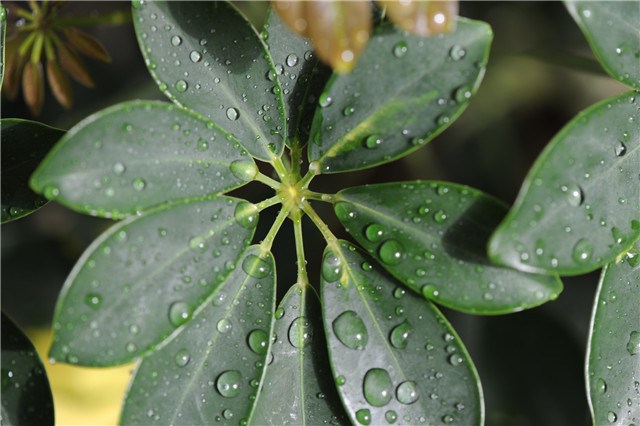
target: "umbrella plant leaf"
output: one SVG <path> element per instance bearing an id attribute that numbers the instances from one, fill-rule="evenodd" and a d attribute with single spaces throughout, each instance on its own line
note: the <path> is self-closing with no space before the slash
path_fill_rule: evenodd
<path id="1" fill-rule="evenodd" d="M 500 202 L 472 188 L 451 183 L 419 181 L 370 185 L 344 189 L 337 194 L 336 214 L 347 230 L 385 269 L 413 290 L 433 301 L 448 307 L 466 312 L 480 314 L 502 314 L 534 307 L 556 298 L 563 288 L 557 277 L 531 274 L 493 265 L 487 258 L 486 245 L 491 233 L 507 213 L 507 208 Z"/>
<path id="2" fill-rule="evenodd" d="M 317 169 L 322 173 L 334 173 L 366 168 L 392 161 L 416 150 L 439 134 L 461 114 L 480 84 L 488 57 L 492 34 L 490 27 L 486 23 L 458 18 L 456 31 L 435 37 L 425 38 L 409 34 L 391 25 L 382 25 L 372 36 L 356 67 L 350 74 L 333 76 L 320 97 L 313 122 L 311 141 L 309 145 L 309 160 L 317 162 Z"/>
<path id="3" fill-rule="evenodd" d="M 587 358 L 587 380 L 590 405 L 594 424 L 636 424 L 640 419 L 640 339 L 640 321 L 638 313 L 638 302 L 640 298 L 640 240 L 632 249 L 620 258 L 604 267 L 594 302 Z"/>
<path id="4" fill-rule="evenodd" d="M 323 257 L 321 286 L 324 325 L 327 336 L 330 359 L 336 384 L 346 410 L 353 424 L 434 424 L 449 423 L 469 425 L 482 423 L 484 410 L 481 387 L 477 373 L 462 343 L 450 325 L 433 304 L 395 285 L 394 281 L 355 247 L 345 242 L 338 242 L 333 249 L 327 248 Z"/>
<path id="5" fill-rule="evenodd" d="M 269 75 L 270 79 L 279 79 L 285 104 L 288 130 L 287 139 L 288 146 L 303 145 L 307 142 L 313 114 L 319 96 L 330 75 L 330 69 L 319 61 L 313 51 L 313 46 L 309 40 L 294 33 L 284 24 L 276 12 L 270 8 L 263 33 L 263 38 L 268 46 L 275 65 L 275 72 Z"/>
<path id="6" fill-rule="evenodd" d="M 1 366 L 2 382 L 1 417 L 3 425 L 54 425 L 54 414 L 53 401 L 48 379 L 41 361 L 33 345 L 17 326 L 2 312 L 1 327 Z"/>
<path id="7" fill-rule="evenodd" d="M 640 9 L 637 2 L 630 1 L 608 2 L 566 0 L 565 3 L 570 13 L 584 34 L 594 53 L 605 70 L 615 79 L 634 88 L 640 89 Z"/>
<path id="8" fill-rule="evenodd" d="M 1 221 L 4 223 L 27 215 L 41 207 L 47 202 L 45 198 L 33 192 L 29 187 L 29 178 L 38 165 L 58 140 L 65 134 L 64 130 L 57 129 L 37 122 L 19 119 L 1 119 L 0 123 L 2 160 L 1 175 Z"/>
<path id="9" fill-rule="evenodd" d="M 151 74 L 161 89 L 172 101 L 189 108 L 213 121 L 240 143 L 256 158 L 267 161 L 282 153 L 286 131 L 284 108 L 279 80 L 272 81 L 267 77 L 275 72 L 271 58 L 259 35 L 247 20 L 229 2 L 195 2 L 153 1 L 134 3 L 134 22 L 139 43 Z"/>
<path id="10" fill-rule="evenodd" d="M 534 163 L 510 212 L 491 238 L 489 252 L 494 261 L 525 271 L 557 273 L 561 275 L 576 275 L 594 270 L 613 260 L 618 254 L 626 250 L 640 235 L 640 186 L 638 182 L 638 165 L 640 161 L 640 97 L 633 91 L 600 102 L 580 113 L 557 134 Z"/>
<path id="11" fill-rule="evenodd" d="M 133 101 L 112 106 L 89 117 L 78 124 L 65 135 L 38 168 L 31 179 L 31 187 L 46 196 L 80 212 L 111 218 L 122 218 L 165 202 L 210 194 L 218 194 L 240 186 L 253 179 L 257 172 L 256 164 L 237 143 L 227 138 L 223 131 L 211 123 L 188 111 L 165 102 Z"/>
<path id="12" fill-rule="evenodd" d="M 313 287 L 296 285 L 287 292 L 275 313 L 276 320 L 272 335 L 274 340 L 271 349 L 273 360 L 267 367 L 252 419 L 252 424 L 261 425 L 308 425 L 329 423 L 348 424 L 346 417 L 332 379 L 327 352 L 326 342 L 323 331 L 320 302 Z"/>
<path id="13" fill-rule="evenodd" d="M 244 253 L 231 275 L 210 294 L 181 333 L 150 355 L 144 358 L 136 370 L 126 397 L 120 423 L 129 425 L 178 424 L 190 425 L 241 424 L 249 418 L 252 405 L 250 401 L 254 399 L 266 364 L 275 305 L 276 274 L 274 260 L 270 253 L 261 254 L 258 246 L 252 246 Z"/>
<path id="14" fill-rule="evenodd" d="M 87 249 L 69 276 L 58 300 L 54 321 L 54 340 L 49 356 L 69 363 L 91 366 L 110 366 L 128 362 L 151 351 L 183 330 L 193 314 L 219 286 L 233 269 L 244 248 L 250 243 L 257 220 L 249 221 L 242 214 L 251 211 L 249 203 L 226 197 L 181 201 L 162 206 L 120 222 L 108 230 Z"/>

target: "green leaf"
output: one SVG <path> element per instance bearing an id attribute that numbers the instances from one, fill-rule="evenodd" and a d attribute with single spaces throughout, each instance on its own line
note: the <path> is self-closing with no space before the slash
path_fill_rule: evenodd
<path id="1" fill-rule="evenodd" d="M 136 371 L 125 401 L 120 423 L 128 425 L 177 424 L 188 425 L 235 424 L 241 423 L 249 418 L 252 405 L 250 401 L 254 399 L 267 361 L 267 355 L 270 344 L 269 336 L 272 327 L 276 285 L 275 264 L 270 253 L 260 256 L 259 246 L 251 246 L 239 261 L 233 273 L 212 293 L 180 334 L 142 361 Z"/>
<path id="2" fill-rule="evenodd" d="M 638 310 L 638 302 L 640 298 L 640 240 L 633 249 L 619 259 L 605 266 L 602 273 L 594 303 L 591 325 L 591 333 L 587 356 L 587 378 L 590 403 L 594 424 L 617 424 L 624 425 L 636 423 L 640 420 L 640 397 L 639 393 L 640 363 L 640 324 Z"/>
<path id="3" fill-rule="evenodd" d="M 614 78 L 636 89 L 640 89 L 640 8 L 636 2 L 604 2 L 565 0 L 566 5 L 570 13 L 584 34 L 596 56 L 606 71 Z"/>
<path id="4" fill-rule="evenodd" d="M 1 417 L 3 425 L 54 425 L 54 413 L 52 396 L 45 370 L 33 345 L 14 323 L 2 312 L 1 325 L 1 389 L 2 393 L 1 404 Z"/>
<path id="5" fill-rule="evenodd" d="M 229 133 L 233 139 L 239 142 L 256 158 L 267 161 L 282 153 L 286 128 L 281 90 L 278 80 L 270 81 L 267 75 L 274 72 L 274 67 L 266 47 L 250 23 L 232 6 L 226 2 L 177 2 L 154 1 L 134 3 L 134 21 L 141 50 L 151 73 L 162 91 L 172 100 L 193 110 L 214 121 Z"/>
<path id="6" fill-rule="evenodd" d="M 6 21 L 6 11 L 4 7 L 0 3 L 0 89 L 2 86 L 4 76 L 5 60 L 5 43 Z"/>
<path id="7" fill-rule="evenodd" d="M 275 72 L 269 75 L 269 79 L 279 78 L 286 109 L 287 125 L 288 132 L 287 139 L 288 145 L 304 145 L 308 140 L 312 117 L 319 96 L 330 75 L 330 68 L 321 63 L 313 52 L 313 47 L 309 40 L 290 31 L 275 12 L 270 8 L 263 33 L 263 38 L 267 43 L 275 65 Z"/>
<path id="8" fill-rule="evenodd" d="M 79 212 L 111 218 L 121 218 L 169 201 L 211 194 L 218 194 L 240 186 L 253 179 L 258 168 L 237 143 L 229 140 L 219 128 L 188 111 L 163 102 L 133 101 L 112 106 L 85 119 L 67 133 L 37 169 L 30 182 L 33 189 Z"/>
<path id="9" fill-rule="evenodd" d="M 489 249 L 490 256 L 497 262 L 530 272 L 550 272 L 565 275 L 582 274 L 596 269 L 611 261 L 640 236 L 640 186 L 638 182 L 638 165 L 640 161 L 640 100 L 635 92 L 629 92 L 596 104 L 582 112 L 562 129 L 539 156 L 525 180 L 514 206 L 491 238 Z"/>
<path id="10" fill-rule="evenodd" d="M 65 283 L 58 301 L 54 321 L 54 341 L 49 356 L 69 363 L 92 366 L 120 365 L 154 350 L 158 345 L 182 331 L 194 312 L 214 292 L 236 265 L 237 260 L 252 237 L 257 220 L 247 222 L 241 214 L 252 210 L 245 208 L 249 203 L 226 197 L 184 201 L 162 206 L 136 217 L 129 218 L 112 227 L 91 245 L 78 262 Z"/>
<path id="11" fill-rule="evenodd" d="M 312 141 L 309 145 L 309 160 L 317 162 L 320 173 L 334 173 L 366 168 L 389 162 L 416 150 L 439 134 L 460 115 L 479 86 L 487 61 L 492 35 L 490 27 L 486 23 L 459 18 L 456 31 L 442 36 L 426 38 L 408 34 L 390 25 L 380 27 L 370 41 L 353 72 L 346 75 L 334 75 L 320 98 L 312 126 Z"/>
<path id="12" fill-rule="evenodd" d="M 34 192 L 29 188 L 29 177 L 34 170 L 58 140 L 64 135 L 64 131 L 36 122 L 19 119 L 2 119 L 0 122 L 2 162 L 1 173 L 1 222 L 4 223 L 27 215 L 41 207 L 48 201 Z"/>
<path id="13" fill-rule="evenodd" d="M 334 249 L 325 250 L 322 267 L 322 300 L 324 324 L 328 339 L 329 354 L 336 384 L 346 410 L 354 424 L 429 424 L 452 423 L 466 425 L 481 424 L 484 412 L 481 387 L 477 373 L 465 348 L 453 329 L 434 305 L 394 285 L 394 281 L 375 266 L 353 246 L 345 242 L 339 242 Z"/>
<path id="14" fill-rule="evenodd" d="M 379 184 L 345 189 L 337 194 L 336 214 L 349 233 L 394 276 L 413 290 L 442 305 L 465 312 L 480 314 L 502 314 L 534 307 L 556 298 L 562 290 L 562 284 L 557 277 L 534 275 L 492 265 L 487 258 L 486 249 L 488 238 L 507 212 L 506 207 L 500 202 L 472 188 L 451 183 L 418 181 L 414 182 Z"/>
<path id="15" fill-rule="evenodd" d="M 268 365 L 252 418 L 252 423 L 259 425 L 283 425 L 348 424 L 333 382 L 328 361 L 326 342 L 322 328 L 321 310 L 319 301 L 313 287 L 294 285 L 283 298 L 277 311 L 271 350 L 273 361 Z"/>

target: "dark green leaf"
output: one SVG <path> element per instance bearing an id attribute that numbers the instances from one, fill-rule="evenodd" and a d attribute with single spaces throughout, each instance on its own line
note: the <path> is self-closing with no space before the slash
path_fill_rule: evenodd
<path id="1" fill-rule="evenodd" d="M 242 185 L 254 178 L 258 168 L 237 143 L 228 140 L 220 129 L 186 110 L 162 102 L 135 101 L 116 105 L 92 115 L 77 125 L 60 141 L 34 173 L 30 184 L 35 190 L 80 212 L 111 218 L 123 217 L 168 201 L 224 192 Z"/>
<path id="2" fill-rule="evenodd" d="M 92 244 L 83 255 L 67 279 L 57 304 L 54 322 L 55 337 L 49 356 L 69 363 L 98 366 L 121 364 L 154 350 L 157 345 L 181 332 L 193 313 L 217 288 L 236 265 L 237 260 L 250 241 L 257 219 L 248 224 L 239 214 L 252 210 L 243 208 L 249 203 L 225 197 L 177 202 L 151 210 L 139 217 L 132 217 L 115 225 Z"/>
<path id="3" fill-rule="evenodd" d="M 582 112 L 561 130 L 540 155 L 526 178 L 514 206 L 492 237 L 489 248 L 490 256 L 498 262 L 526 271 L 535 272 L 549 271 L 563 275 L 582 274 L 596 269 L 611 261 L 640 236 L 640 188 L 638 170 L 640 162 L 640 100 L 636 92 L 629 92 L 596 104 Z"/>
<path id="4" fill-rule="evenodd" d="M 178 2 L 153 1 L 134 4 L 134 21 L 140 46 L 151 73 L 162 91 L 175 102 L 185 106 L 212 120 L 222 127 L 247 149 L 254 157 L 267 161 L 282 153 L 286 128 L 281 90 L 278 80 L 272 81 L 267 76 L 275 71 L 266 47 L 255 30 L 235 8 L 226 2 Z"/>
<path id="5" fill-rule="evenodd" d="M 604 268 L 594 302 L 590 340 L 587 357 L 587 376 L 590 402 L 594 424 L 598 425 L 611 424 L 627 425 L 637 424 L 640 418 L 640 322 L 638 309 L 640 298 L 640 240 L 632 250 Z"/>
<path id="6" fill-rule="evenodd" d="M 346 75 L 334 75 L 320 98 L 314 119 L 309 154 L 310 161 L 316 161 L 320 173 L 334 173 L 365 168 L 392 161 L 417 149 L 440 133 L 461 114 L 479 85 L 484 72 L 492 36 L 490 27 L 484 23 L 459 18 L 456 31 L 442 36 L 427 38 L 411 35 L 390 25 L 382 26 L 371 39 L 353 72 Z"/>
<path id="7" fill-rule="evenodd" d="M 29 187 L 29 177 L 34 170 L 58 140 L 64 135 L 64 131 L 36 122 L 18 119 L 2 119 L 0 122 L 2 162 L 1 173 L 1 198 L 2 208 L 1 219 L 3 223 L 28 215 L 45 204 L 47 200 L 34 192 Z"/>
<path id="8" fill-rule="evenodd" d="M 4 74 L 5 62 L 5 43 L 6 21 L 6 11 L 0 3 L 0 87 L 2 87 Z"/>
<path id="9" fill-rule="evenodd" d="M 325 251 L 322 268 L 322 302 L 325 328 L 328 338 L 330 359 L 337 386 L 344 405 L 354 424 L 434 424 L 449 423 L 465 425 L 481 424 L 484 412 L 480 383 L 474 366 L 459 338 L 443 316 L 431 303 L 395 286 L 393 280 L 374 266 L 354 247 L 345 242 L 339 242 L 335 252 L 331 248 Z"/>
<path id="10" fill-rule="evenodd" d="M 126 398 L 120 424 L 161 425 L 191 425 L 238 424 L 249 418 L 252 405 L 250 401 L 255 398 L 267 360 L 275 303 L 276 278 L 273 257 L 268 253 L 260 255 L 259 246 L 252 246 L 240 259 L 233 273 L 215 289 L 180 334 L 142 361 L 136 372 Z"/>
<path id="11" fill-rule="evenodd" d="M 636 1 L 624 1 L 608 2 L 565 0 L 566 5 L 570 13 L 581 29 L 589 43 L 594 53 L 606 71 L 614 78 L 636 89 L 640 89 L 640 8 Z"/>
<path id="12" fill-rule="evenodd" d="M 322 324 L 320 304 L 316 294 L 312 287 L 302 287 L 296 284 L 290 289 L 281 302 L 276 314 L 276 323 L 273 331 L 274 341 L 271 348 L 273 360 L 267 367 L 252 419 L 252 423 L 258 425 L 288 425 L 347 424 L 344 412 L 332 380 Z"/>
<path id="13" fill-rule="evenodd" d="M 1 420 L 3 425 L 54 425 L 54 413 L 52 395 L 44 368 L 33 345 L 28 339 L 9 318 L 2 312 L 1 325 L 1 375 L 1 389 L 2 393 L 1 404 Z"/>
<path id="14" fill-rule="evenodd" d="M 274 11 L 270 9 L 263 34 L 275 65 L 275 73 L 269 76 L 272 80 L 277 75 L 281 85 L 283 97 L 285 102 L 288 134 L 286 142 L 290 145 L 302 145 L 307 142 L 314 110 L 319 96 L 330 74 L 330 69 L 319 61 L 314 53 L 312 44 L 305 38 L 291 32 Z"/>
<path id="15" fill-rule="evenodd" d="M 536 306 L 556 298 L 563 286 L 557 277 L 534 275 L 492 265 L 487 258 L 486 249 L 488 238 L 507 212 L 503 204 L 471 188 L 450 183 L 418 181 L 365 186 L 346 189 L 338 193 L 335 209 L 338 217 L 353 237 L 390 272 L 398 279 L 423 296 L 448 307 L 466 312 L 482 314 L 496 314 L 512 312 Z"/>

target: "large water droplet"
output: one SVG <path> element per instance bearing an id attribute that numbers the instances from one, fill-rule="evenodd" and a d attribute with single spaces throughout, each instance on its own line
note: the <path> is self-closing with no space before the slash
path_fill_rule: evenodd
<path id="1" fill-rule="evenodd" d="M 319 99 L 319 103 L 320 107 L 325 108 L 331 105 L 333 101 L 332 97 L 326 92 L 324 92 L 320 95 Z"/>
<path id="2" fill-rule="evenodd" d="M 347 347 L 356 350 L 362 349 L 366 346 L 368 339 L 368 334 L 367 329 L 364 323 L 357 313 L 349 310 L 342 313 L 333 321 L 332 326 L 334 333 L 340 342 Z"/>
<path id="3" fill-rule="evenodd" d="M 584 200 L 584 194 L 582 190 L 578 185 L 574 184 L 567 185 L 563 185 L 561 188 L 562 192 L 564 192 L 567 200 L 570 205 L 576 207 L 580 206 Z"/>
<path id="4" fill-rule="evenodd" d="M 177 46 L 181 45 L 182 41 L 182 39 L 180 36 L 176 35 L 174 35 L 171 39 L 171 43 L 173 46 Z"/>
<path id="5" fill-rule="evenodd" d="M 406 381 L 401 383 L 396 390 L 396 396 L 399 402 L 406 405 L 411 404 L 417 401 L 419 397 L 417 389 L 416 383 L 412 381 Z"/>
<path id="6" fill-rule="evenodd" d="M 323 261 L 322 268 L 322 276 L 325 281 L 330 282 L 334 282 L 338 280 L 342 275 L 343 268 L 341 260 L 336 256 L 328 252 Z"/>
<path id="7" fill-rule="evenodd" d="M 598 378 L 596 382 L 596 389 L 597 393 L 601 395 L 605 393 L 607 389 L 607 385 L 605 381 L 601 378 Z"/>
<path id="8" fill-rule="evenodd" d="M 361 424 L 366 426 L 370 424 L 371 422 L 371 414 L 369 409 L 361 409 L 356 411 L 356 420 Z"/>
<path id="9" fill-rule="evenodd" d="M 299 60 L 298 56 L 294 53 L 291 54 L 286 57 L 286 62 L 287 66 L 292 67 L 296 66 L 297 65 Z"/>
<path id="10" fill-rule="evenodd" d="M 384 237 L 385 229 L 382 225 L 375 223 L 368 225 L 365 229 L 365 237 L 371 242 L 378 242 Z"/>
<path id="11" fill-rule="evenodd" d="M 588 240 L 584 239 L 580 239 L 574 246 L 572 254 L 573 259 L 578 263 L 584 263 L 588 262 L 591 258 L 593 250 L 593 246 Z"/>
<path id="12" fill-rule="evenodd" d="M 195 50 L 191 52 L 189 57 L 192 62 L 195 63 L 199 62 L 202 58 L 202 57 L 201 53 Z"/>
<path id="13" fill-rule="evenodd" d="M 238 119 L 240 115 L 238 109 L 232 107 L 228 107 L 226 111 L 226 115 L 229 120 L 234 121 Z"/>
<path id="14" fill-rule="evenodd" d="M 268 336 L 266 332 L 257 328 L 256 330 L 251 331 L 248 337 L 248 344 L 252 351 L 257 354 L 262 355 L 266 354 L 268 347 Z"/>
<path id="15" fill-rule="evenodd" d="M 228 319 L 226 318 L 222 318 L 224 319 L 219 320 L 216 325 L 216 329 L 221 333 L 225 334 L 232 330 L 233 326 L 232 322 Z"/>
<path id="16" fill-rule="evenodd" d="M 413 332 L 413 328 L 406 319 L 405 321 L 398 325 L 393 328 L 390 334 L 390 342 L 395 348 L 402 349 L 406 348 L 410 334 Z"/>
<path id="17" fill-rule="evenodd" d="M 310 322 L 304 317 L 298 317 L 292 322 L 288 332 L 288 337 L 290 342 L 293 346 L 297 348 L 301 348 L 309 345 L 312 339 L 313 335 L 313 330 Z"/>
<path id="18" fill-rule="evenodd" d="M 393 386 L 390 375 L 386 370 L 379 368 L 372 368 L 365 375 L 363 385 L 364 396 L 367 402 L 373 406 L 377 407 L 381 407 L 389 403 L 391 399 L 393 391 Z"/>
<path id="19" fill-rule="evenodd" d="M 385 263 L 391 265 L 399 264 L 402 260 L 404 253 L 404 249 L 398 240 L 391 239 L 386 241 L 380 246 L 379 253 L 380 259 Z"/>
<path id="20" fill-rule="evenodd" d="M 234 216 L 238 224 L 243 227 L 247 229 L 253 229 L 257 224 L 258 214 L 258 210 L 257 206 L 251 203 L 245 202 L 239 202 L 235 209 Z"/>
<path id="21" fill-rule="evenodd" d="M 607 419 L 609 422 L 610 423 L 615 423 L 617 420 L 617 416 L 615 412 L 609 411 L 607 415 Z"/>
<path id="22" fill-rule="evenodd" d="M 444 223 L 447 219 L 447 217 L 446 213 L 442 210 L 438 210 L 438 211 L 434 213 L 433 217 L 435 222 L 440 224 Z"/>
<path id="23" fill-rule="evenodd" d="M 243 271 L 252 277 L 260 279 L 264 278 L 269 275 L 270 271 L 270 265 L 266 261 L 255 255 L 251 254 L 246 257 L 243 262 L 242 267 Z"/>
<path id="24" fill-rule="evenodd" d="M 396 58 L 400 58 L 404 56 L 408 51 L 408 46 L 406 42 L 404 41 L 399 41 L 394 45 L 393 50 L 393 54 Z"/>
<path id="25" fill-rule="evenodd" d="M 175 327 L 177 327 L 183 324 L 188 321 L 191 316 L 192 310 L 190 305 L 184 302 L 179 301 L 174 303 L 170 305 L 169 312 L 168 314 L 170 323 Z"/>
<path id="26" fill-rule="evenodd" d="M 203 253 L 207 250 L 208 246 L 208 244 L 205 238 L 200 236 L 197 236 L 192 238 L 189 242 L 189 248 L 194 251 L 198 253 Z"/>
<path id="27" fill-rule="evenodd" d="M 240 372 L 236 370 L 229 370 L 222 373 L 217 379 L 216 383 L 216 387 L 218 391 L 223 397 L 227 398 L 231 398 L 235 397 L 239 394 L 241 390 L 241 386 L 242 376 Z"/>
<path id="28" fill-rule="evenodd" d="M 252 161 L 244 160 L 235 160 L 230 165 L 230 170 L 232 174 L 241 180 L 246 182 L 251 181 L 255 178 L 258 173 L 258 169 L 256 165 Z"/>
<path id="29" fill-rule="evenodd" d="M 175 85 L 176 89 L 179 93 L 184 93 L 188 88 L 188 83 L 184 80 L 178 80 Z"/>
<path id="30" fill-rule="evenodd" d="M 378 147 L 382 144 L 382 139 L 380 135 L 376 134 L 373 134 L 364 139 L 364 143 L 365 147 L 369 149 L 374 149 Z"/>
<path id="31" fill-rule="evenodd" d="M 630 334 L 628 342 L 626 347 L 630 355 L 636 355 L 640 354 L 640 332 L 636 331 L 632 331 Z"/>
<path id="32" fill-rule="evenodd" d="M 180 367 L 184 367 L 188 364 L 190 360 L 190 356 L 187 350 L 183 348 L 179 350 L 176 354 L 175 359 L 176 365 Z"/>

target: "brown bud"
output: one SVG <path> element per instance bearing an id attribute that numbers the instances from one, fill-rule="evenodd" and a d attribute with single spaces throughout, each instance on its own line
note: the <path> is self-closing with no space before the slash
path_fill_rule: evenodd
<path id="1" fill-rule="evenodd" d="M 66 109 L 70 109 L 73 102 L 72 97 L 72 93 L 69 81 L 56 61 L 51 59 L 47 61 L 47 78 L 52 92 L 59 103 Z"/>
<path id="2" fill-rule="evenodd" d="M 97 39 L 85 32 L 75 27 L 71 27 L 64 30 L 65 36 L 69 43 L 77 49 L 81 53 L 91 58 L 104 62 L 109 63 L 111 62 L 111 58 L 105 47 Z"/>
<path id="3" fill-rule="evenodd" d="M 7 47 L 5 61 L 5 70 L 2 88 L 2 93 L 6 95 L 8 99 L 15 100 L 19 91 L 20 85 L 20 77 L 22 73 L 22 70 L 27 59 L 26 56 L 19 55 L 17 45 L 12 49 L 9 48 L 9 44 L 7 42 Z"/>
<path id="4" fill-rule="evenodd" d="M 92 89 L 95 85 L 84 63 L 76 53 L 62 44 L 57 45 L 58 58 L 61 66 L 71 77 L 79 83 Z"/>
<path id="5" fill-rule="evenodd" d="M 391 21 L 399 27 L 409 32 L 422 36 L 427 36 L 449 31 L 455 29 L 455 18 L 458 12 L 458 0 L 440 1 L 418 0 L 377 0 L 377 4 L 386 9 L 386 14 Z"/>
<path id="6" fill-rule="evenodd" d="M 26 63 L 22 77 L 22 86 L 24 99 L 32 114 L 36 116 L 40 114 L 44 101 L 44 80 L 42 64 L 39 62 L 29 62 Z"/>
<path id="7" fill-rule="evenodd" d="M 371 33 L 371 7 L 368 1 L 331 1 L 315 0 L 309 1 L 279 0 L 274 2 L 274 8 L 288 26 L 295 32 L 309 38 L 312 42 L 319 58 L 328 63 L 336 72 L 345 73 L 351 71 L 361 53 L 364 49 Z"/>

